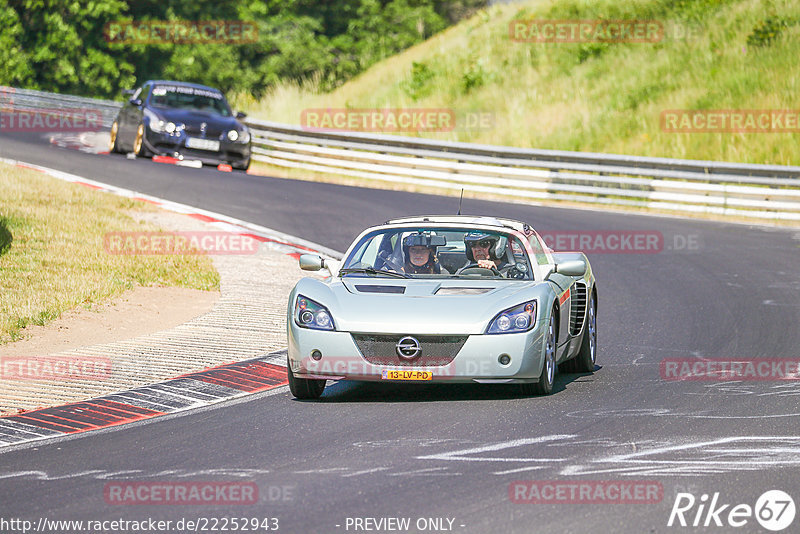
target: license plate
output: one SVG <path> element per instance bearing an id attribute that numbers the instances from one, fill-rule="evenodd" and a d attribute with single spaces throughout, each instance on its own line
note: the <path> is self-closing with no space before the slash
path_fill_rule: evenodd
<path id="1" fill-rule="evenodd" d="M 432 380 L 433 376 L 433 373 L 429 371 L 395 370 L 383 370 L 381 378 L 391 380 L 406 380 L 419 381 Z"/>
<path id="2" fill-rule="evenodd" d="M 213 151 L 219 151 L 220 145 L 219 141 L 215 140 L 202 139 L 198 138 L 188 138 L 186 141 L 186 147 L 191 148 L 202 150 Z"/>

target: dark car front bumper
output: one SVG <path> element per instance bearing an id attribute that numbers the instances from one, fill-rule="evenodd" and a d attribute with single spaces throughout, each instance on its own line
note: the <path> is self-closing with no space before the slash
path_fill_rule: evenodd
<path id="1" fill-rule="evenodd" d="M 186 147 L 186 141 L 190 136 L 183 134 L 156 133 L 147 128 L 145 133 L 144 140 L 146 148 L 157 155 L 175 156 L 179 155 L 186 159 L 198 160 L 205 164 L 228 164 L 238 168 L 245 168 L 249 165 L 251 153 L 251 143 L 232 142 L 223 136 L 219 139 L 208 139 L 219 142 L 219 151 L 213 151 Z"/>

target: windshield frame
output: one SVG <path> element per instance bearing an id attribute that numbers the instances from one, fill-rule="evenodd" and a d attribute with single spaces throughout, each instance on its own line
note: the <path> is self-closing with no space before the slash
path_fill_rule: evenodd
<path id="1" fill-rule="evenodd" d="M 221 91 L 210 88 L 198 88 L 186 86 L 166 84 L 155 84 L 152 87 L 148 96 L 148 105 L 158 109 L 171 110 L 179 110 L 193 112 L 200 112 L 211 113 L 225 118 L 229 118 L 233 117 L 233 111 L 224 95 Z M 215 106 L 214 112 L 194 107 L 177 106 L 157 104 L 154 99 L 157 96 L 163 96 L 155 94 L 159 89 L 163 89 L 167 92 L 171 92 L 182 95 L 190 96 L 194 98 L 201 97 L 214 101 L 219 102 L 223 113 Z M 212 95 L 219 95 L 219 99 Z"/>
<path id="2" fill-rule="evenodd" d="M 453 257 L 448 261 L 442 262 L 442 247 L 437 248 L 437 256 L 443 268 L 441 273 L 413 273 L 394 268 L 390 270 L 406 275 L 408 279 L 439 280 L 489 280 L 534 281 L 539 279 L 538 267 L 527 236 L 514 229 L 507 226 L 478 225 L 466 223 L 438 223 L 425 221 L 421 222 L 385 225 L 368 228 L 356 238 L 343 256 L 340 269 L 366 268 L 373 269 L 379 273 L 383 269 L 374 269 L 379 264 L 375 247 L 383 248 L 382 243 L 374 241 L 379 235 L 390 235 L 389 241 L 410 232 L 434 232 L 438 235 L 457 233 L 463 234 L 457 239 L 448 238 L 445 251 Z M 451 270 L 454 258 L 461 260 L 457 267 L 462 268 L 467 262 L 465 254 L 463 236 L 470 232 L 482 231 L 508 238 L 507 255 L 513 258 L 516 262 L 507 265 L 517 265 L 521 263 L 525 265 L 524 278 L 517 278 L 476 273 L 469 275 L 456 274 L 456 269 Z M 395 268 L 400 266 L 396 252 L 401 247 L 395 239 L 391 244 L 391 250 L 396 254 L 388 256 L 395 261 Z M 360 261 L 370 247 L 376 255 L 366 262 Z M 375 274 L 349 273 L 338 274 L 342 279 L 348 276 L 375 276 Z M 381 265 L 389 270 L 389 264 Z"/>

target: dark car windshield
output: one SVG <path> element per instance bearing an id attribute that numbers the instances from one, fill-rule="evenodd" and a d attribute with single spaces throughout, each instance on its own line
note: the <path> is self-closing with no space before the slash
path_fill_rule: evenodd
<path id="1" fill-rule="evenodd" d="M 156 107 L 181 109 L 214 113 L 228 118 L 232 113 L 223 95 L 219 92 L 206 89 L 189 87 L 160 85 L 153 89 L 149 102 Z"/>
<path id="2" fill-rule="evenodd" d="M 533 276 L 530 262 L 524 245 L 517 237 L 502 231 L 489 231 L 464 228 L 394 228 L 376 231 L 364 236 L 345 260 L 340 271 L 343 276 L 352 275 L 356 276 L 379 275 L 383 272 L 399 273 L 412 278 L 460 278 L 489 277 L 531 280 Z M 478 267 L 477 260 L 484 259 L 483 253 L 495 264 L 495 271 Z"/>

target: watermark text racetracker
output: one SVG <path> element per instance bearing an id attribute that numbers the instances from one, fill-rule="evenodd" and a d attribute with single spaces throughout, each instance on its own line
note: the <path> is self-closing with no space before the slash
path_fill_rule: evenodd
<path id="1" fill-rule="evenodd" d="M 515 481 L 510 484 L 508 491 L 511 502 L 518 504 L 652 504 L 661 502 L 664 494 L 664 487 L 659 481 L 645 480 L 533 480 L 529 481 Z"/>
<path id="2" fill-rule="evenodd" d="M 147 482 L 110 482 L 104 485 L 104 499 L 107 504 L 116 505 L 245 505 L 256 504 L 259 499 L 259 487 L 253 482 L 198 482 L 194 481 L 166 482 Z"/>
<path id="3" fill-rule="evenodd" d="M 782 109 L 719 109 L 715 110 L 664 110 L 660 116 L 660 123 L 662 131 L 669 133 L 793 133 L 800 132 L 800 110 Z"/>
<path id="4" fill-rule="evenodd" d="M 383 380 L 398 381 L 426 381 L 446 379 L 467 375 L 481 376 L 486 375 L 494 370 L 489 362 L 462 361 L 457 359 L 440 365 L 425 367 L 409 367 L 401 365 L 373 364 L 359 356 L 328 356 L 318 355 L 318 359 L 313 356 L 303 357 L 299 360 L 290 360 L 291 366 L 293 372 L 307 373 L 313 376 L 334 379 L 344 376 L 354 377 L 363 376 L 370 376 L 380 374 Z"/>
<path id="5" fill-rule="evenodd" d="M 330 131 L 381 132 L 447 132 L 457 130 L 488 130 L 493 128 L 495 124 L 494 112 L 478 111 L 459 111 L 449 108 L 320 108 L 318 109 L 305 109 L 301 112 L 300 123 L 304 130 L 321 132 Z"/>
<path id="6" fill-rule="evenodd" d="M 104 235 L 104 247 L 107 254 L 120 255 L 161 255 L 184 254 L 244 255 L 255 254 L 259 247 L 259 241 L 250 235 L 217 231 L 196 231 L 192 232 L 111 232 Z"/>
<path id="7" fill-rule="evenodd" d="M 74 132 L 97 131 L 103 129 L 102 118 L 102 112 L 97 109 L 76 108 L 62 109 L 25 109 L 6 106 L 0 112 L 0 132 Z"/>
<path id="8" fill-rule="evenodd" d="M 0 379 L 5 380 L 99 380 L 108 379 L 111 375 L 112 361 L 107 357 L 61 356 L 49 355 L 50 356 L 8 357 L 0 359 Z"/>
<path id="9" fill-rule="evenodd" d="M 664 25 L 660 21 L 652 20 L 605 20 L 601 19 L 587 20 L 565 20 L 529 19 L 527 20 L 515 20 L 509 23 L 509 36 L 512 41 L 547 43 L 608 42 L 653 43 L 661 42 L 664 37 Z"/>
<path id="10" fill-rule="evenodd" d="M 742 358 L 665 358 L 660 363 L 660 374 L 662 379 L 670 381 L 766 381 L 782 380 L 800 380 L 800 358 L 754 358 L 750 359 Z"/>
<path id="11" fill-rule="evenodd" d="M 593 230 L 544 230 L 539 232 L 546 245 L 554 251 L 581 251 L 587 253 L 627 254 L 655 254 L 667 251 L 678 252 L 697 252 L 703 245 L 699 234 L 665 234 L 659 231 L 641 230 L 611 230 L 607 231 Z"/>
<path id="12" fill-rule="evenodd" d="M 248 44 L 258 42 L 258 25 L 253 21 L 231 20 L 149 20 L 147 21 L 116 21 L 107 23 L 104 27 L 104 35 L 107 42 L 118 44 L 145 44 L 149 45 L 160 44 Z"/>

